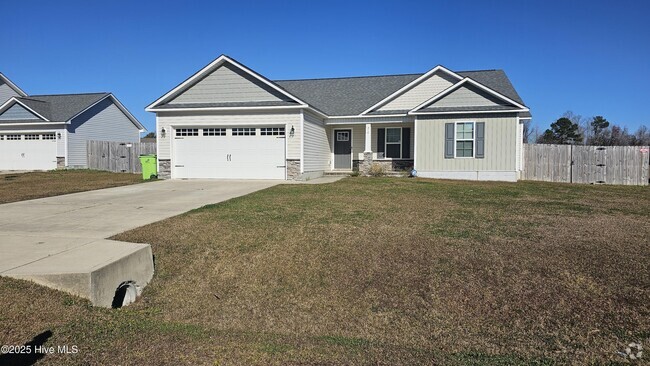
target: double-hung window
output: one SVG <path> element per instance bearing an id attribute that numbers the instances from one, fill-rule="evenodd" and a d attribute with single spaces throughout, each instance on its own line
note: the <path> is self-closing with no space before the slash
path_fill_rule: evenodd
<path id="1" fill-rule="evenodd" d="M 455 125 L 455 157 L 474 157 L 475 133 L 475 122 L 457 122 Z"/>
<path id="2" fill-rule="evenodd" d="M 385 128 L 385 158 L 393 158 L 400 159 L 402 152 L 402 128 Z"/>

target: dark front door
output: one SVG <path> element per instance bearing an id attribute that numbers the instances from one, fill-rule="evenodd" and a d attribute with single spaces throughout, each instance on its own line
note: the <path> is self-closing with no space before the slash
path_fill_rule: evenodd
<path id="1" fill-rule="evenodd" d="M 345 130 L 334 130 L 334 168 L 337 169 L 352 170 L 351 141 L 352 133 L 350 129 Z"/>

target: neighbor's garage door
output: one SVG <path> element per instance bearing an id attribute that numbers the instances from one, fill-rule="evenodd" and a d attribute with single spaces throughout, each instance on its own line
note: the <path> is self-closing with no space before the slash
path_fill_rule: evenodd
<path id="1" fill-rule="evenodd" d="M 0 134 L 0 170 L 47 170 L 56 169 L 57 165 L 56 159 L 57 151 L 56 137 L 54 133 L 42 133 L 38 134 Z"/>
<path id="2" fill-rule="evenodd" d="M 174 132 L 172 165 L 174 178 L 214 178 L 237 179 L 285 179 L 285 127 L 232 127 L 176 128 Z"/>

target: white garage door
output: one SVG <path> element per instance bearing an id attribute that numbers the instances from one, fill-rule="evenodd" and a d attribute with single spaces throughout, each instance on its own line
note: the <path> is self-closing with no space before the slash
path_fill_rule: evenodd
<path id="1" fill-rule="evenodd" d="M 232 127 L 176 128 L 174 132 L 173 155 L 172 165 L 174 178 L 213 178 L 236 179 L 285 179 L 285 127 Z"/>
<path id="2" fill-rule="evenodd" d="M 47 170 L 56 169 L 57 165 L 56 159 L 57 151 L 56 137 L 54 133 L 41 133 L 37 134 L 0 134 L 0 170 Z"/>

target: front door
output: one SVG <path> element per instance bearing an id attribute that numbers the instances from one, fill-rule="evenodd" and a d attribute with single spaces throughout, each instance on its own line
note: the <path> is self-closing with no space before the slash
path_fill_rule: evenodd
<path id="1" fill-rule="evenodd" d="M 352 168 L 352 147 L 351 136 L 352 132 L 349 128 L 345 130 L 334 130 L 334 169 L 351 170 Z"/>

